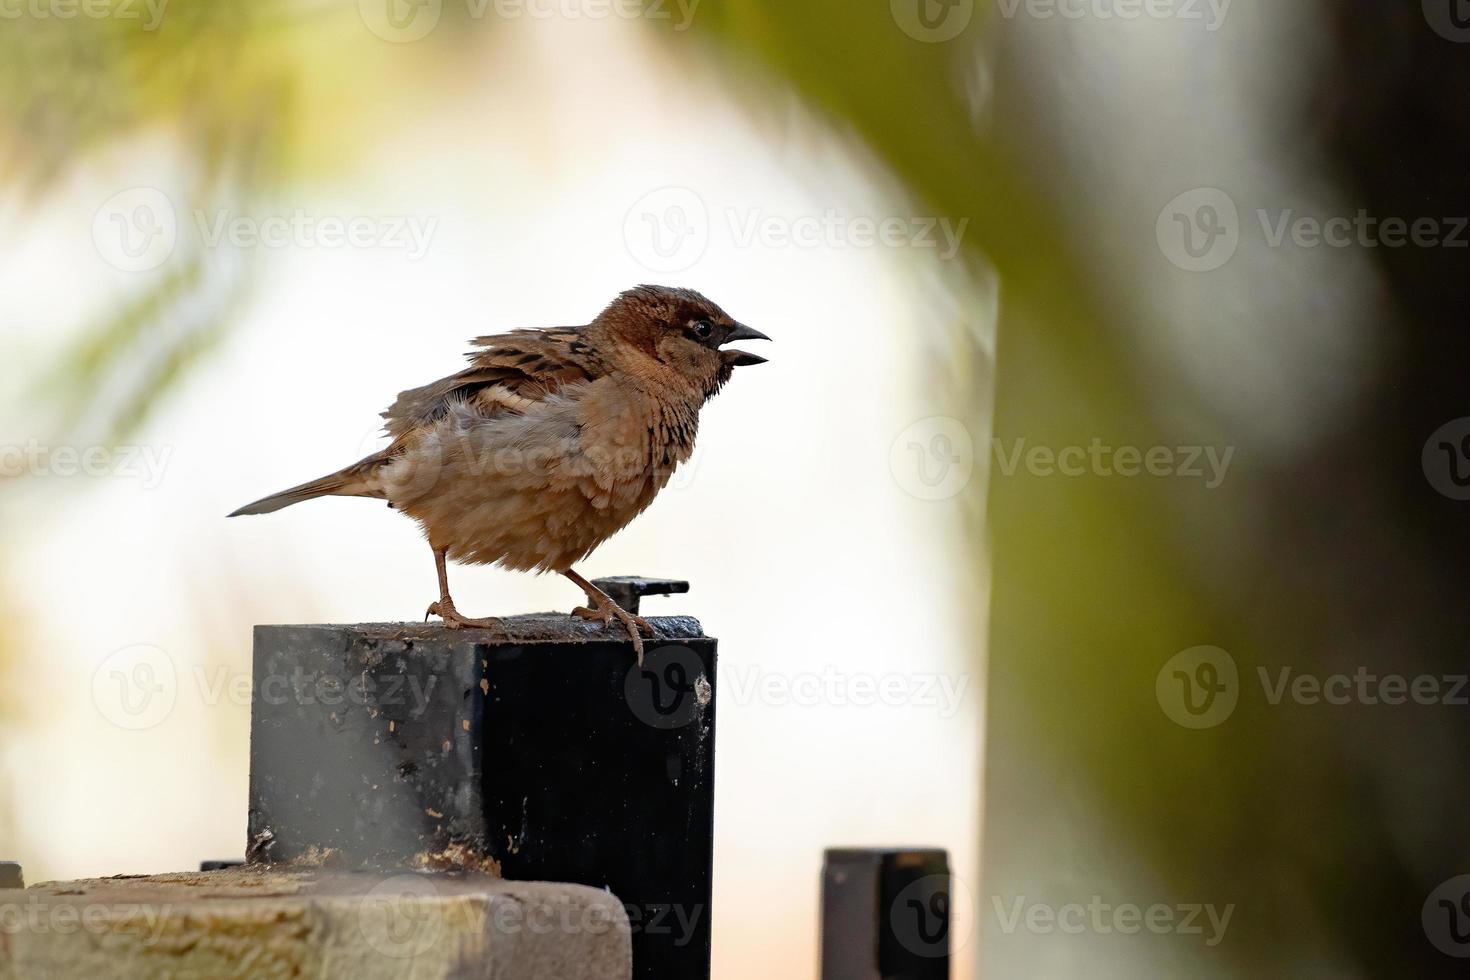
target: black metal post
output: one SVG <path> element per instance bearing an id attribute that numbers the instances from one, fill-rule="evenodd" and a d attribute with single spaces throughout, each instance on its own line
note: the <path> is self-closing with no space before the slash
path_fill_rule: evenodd
<path id="1" fill-rule="evenodd" d="M 608 888 L 624 903 L 632 923 L 634 975 L 642 979 L 709 977 L 716 645 L 690 617 L 658 618 L 641 668 L 626 637 L 563 614 L 507 617 L 504 631 L 449 631 L 438 625 L 276 626 L 256 628 L 248 850 L 251 862 L 315 861 L 348 868 L 472 868 L 497 871 L 509 879 L 562 881 Z"/>
<path id="2" fill-rule="evenodd" d="M 826 852 L 822 881 L 822 980 L 947 980 L 950 960 L 950 873 L 946 851 L 937 849 L 831 849 Z"/>

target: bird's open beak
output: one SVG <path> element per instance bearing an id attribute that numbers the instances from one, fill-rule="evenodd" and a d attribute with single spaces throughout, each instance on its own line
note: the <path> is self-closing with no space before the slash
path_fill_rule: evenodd
<path id="1" fill-rule="evenodd" d="M 725 363 L 732 366 L 748 366 L 767 362 L 766 358 L 737 349 L 721 350 L 722 357 Z M 734 329 L 723 339 L 722 344 L 744 340 L 771 340 L 768 336 L 748 326 L 741 324 L 736 324 Z"/>

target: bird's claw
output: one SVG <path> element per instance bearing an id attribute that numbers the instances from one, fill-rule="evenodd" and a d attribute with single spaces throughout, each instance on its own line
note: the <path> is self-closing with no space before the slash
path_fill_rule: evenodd
<path id="1" fill-rule="evenodd" d="M 426 612 L 425 621 L 431 616 L 436 615 L 440 616 L 446 629 L 454 630 L 468 628 L 498 629 L 502 625 L 499 619 L 492 617 L 476 619 L 465 617 L 458 613 L 452 601 L 440 600 L 430 604 Z"/>
<path id="2" fill-rule="evenodd" d="M 601 622 L 605 628 L 610 628 L 615 620 L 619 621 L 627 631 L 632 642 L 640 667 L 643 662 L 644 647 L 643 640 L 644 635 L 651 637 L 656 635 L 655 630 L 648 621 L 623 609 L 609 598 L 594 599 L 597 608 L 577 607 L 572 611 L 572 615 L 595 622 Z"/>
<path id="3" fill-rule="evenodd" d="M 609 627 L 615 619 L 622 621 L 631 628 L 635 628 L 644 635 L 651 637 L 655 635 L 655 630 L 647 620 L 634 614 L 629 613 L 612 603 L 608 603 L 604 608 L 594 610 L 586 607 L 578 607 L 573 610 L 573 615 L 593 621 L 601 622 Z"/>

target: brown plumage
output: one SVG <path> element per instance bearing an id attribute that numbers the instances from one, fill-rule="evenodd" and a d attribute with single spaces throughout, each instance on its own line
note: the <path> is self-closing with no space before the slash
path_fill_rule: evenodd
<path id="1" fill-rule="evenodd" d="M 428 537 L 438 568 L 440 599 L 428 608 L 451 628 L 496 625 L 495 619 L 473 620 L 459 615 L 447 589 L 446 558 L 473 564 L 495 563 L 511 569 L 560 572 L 581 587 L 592 604 L 573 613 L 610 625 L 616 618 L 629 630 L 641 659 L 646 621 L 628 614 L 571 567 L 644 510 L 693 450 L 701 406 L 728 381 L 735 367 L 763 362 L 761 357 L 721 346 L 735 340 L 768 338 L 732 319 L 711 301 L 691 290 L 643 286 L 624 292 L 587 326 L 516 331 L 477 338 L 468 369 L 422 387 L 402 392 L 384 415 L 390 446 L 342 470 L 243 507 L 229 516 L 266 513 L 325 494 L 381 498 L 419 523 Z"/>

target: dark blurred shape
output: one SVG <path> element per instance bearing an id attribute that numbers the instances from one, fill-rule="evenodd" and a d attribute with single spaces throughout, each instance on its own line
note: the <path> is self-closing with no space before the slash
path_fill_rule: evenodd
<path id="1" fill-rule="evenodd" d="M 228 869 L 245 865 L 246 863 L 244 859 L 226 859 L 224 860 L 206 860 L 200 862 L 200 872 L 208 872 Z"/>
<path id="2" fill-rule="evenodd" d="M 1469 251 L 1410 245 L 1369 251 L 1389 287 L 1371 312 L 1382 358 L 1364 394 L 1320 440 L 1283 460 L 1259 434 L 1208 418 L 1200 442 L 1236 447 L 1236 471 L 1207 502 L 1181 482 L 996 478 L 991 504 L 995 548 L 985 855 L 986 892 L 1054 903 L 1077 899 L 1059 880 L 1106 888 L 1113 900 L 1236 907 L 1223 941 L 1214 947 L 1181 933 L 1151 940 L 1100 939 L 1114 966 L 1158 955 L 1254 975 L 1461 976 L 1470 947 L 1470 899 L 1454 883 L 1470 866 L 1464 816 L 1470 803 L 1470 716 L 1464 698 L 1470 636 L 1470 511 L 1438 490 L 1422 461 L 1432 432 L 1470 413 Z M 1470 51 L 1431 30 L 1419 5 L 1353 1 L 1317 7 L 1334 47 L 1305 112 L 1287 122 L 1283 146 L 1324 154 L 1345 200 L 1379 218 L 1433 218 L 1449 230 L 1470 211 L 1466 119 L 1470 104 Z M 1046 324 L 1014 322 L 1000 330 L 996 435 L 1048 444 L 1176 445 L 1148 405 L 1172 380 L 1136 362 L 1123 372 L 1103 344 L 1061 342 Z M 1240 699 L 1220 720 L 1175 724 L 1150 696 L 1156 685 L 1210 705 L 1211 685 Z M 991 923 L 986 934 L 986 965 L 1011 964 L 1061 939 L 1003 933 Z M 1436 684 L 1436 703 L 1389 702 L 1356 686 L 1359 675 Z M 1350 680 L 1345 703 L 1270 694 L 1282 677 Z M 1202 659 L 1165 677 L 1168 662 L 1204 642 L 1227 652 L 1239 680 L 1231 683 Z M 1071 412 L 1045 402 L 1065 391 Z"/>
<path id="3" fill-rule="evenodd" d="M 952 920 L 951 879 L 947 852 L 941 849 L 828 849 L 822 875 L 821 980 L 946 980 L 949 976 Z"/>
<path id="4" fill-rule="evenodd" d="M 21 889 L 25 888 L 22 869 L 20 863 L 0 861 L 0 889 Z"/>
<path id="5" fill-rule="evenodd" d="M 1389 286 L 1377 323 L 1386 356 L 1377 383 L 1339 435 L 1278 476 L 1276 548 L 1260 562 L 1270 570 L 1259 596 L 1294 596 L 1297 612 L 1312 622 L 1313 641 L 1303 652 L 1323 671 L 1351 669 L 1364 662 L 1376 673 L 1443 678 L 1449 682 L 1439 705 L 1355 706 L 1332 715 L 1336 725 L 1314 762 L 1335 777 L 1315 801 L 1279 791 L 1273 806 L 1284 814 L 1305 804 L 1335 827 L 1336 853 L 1324 853 L 1310 826 L 1279 858 L 1299 866 L 1338 940 L 1367 975 L 1463 975 L 1470 950 L 1470 902 L 1447 914 L 1458 921 L 1459 951 L 1448 957 L 1420 913 L 1440 884 L 1470 871 L 1470 840 L 1464 818 L 1470 807 L 1470 690 L 1448 691 L 1470 671 L 1470 504 L 1442 493 L 1422 463 L 1432 433 L 1470 414 L 1470 231 L 1470 127 L 1470 49 L 1435 30 L 1436 10 L 1461 13 L 1462 42 L 1470 38 L 1461 0 L 1400 4 L 1335 0 L 1319 5 L 1336 55 L 1316 85 L 1316 103 L 1300 125 L 1313 128 L 1352 199 L 1377 216 L 1441 221 L 1449 234 L 1459 225 L 1459 246 L 1376 248 L 1373 255 Z M 1287 730 L 1276 751 L 1287 758 L 1304 748 Z M 1458 443 L 1450 467 L 1470 465 Z"/>

